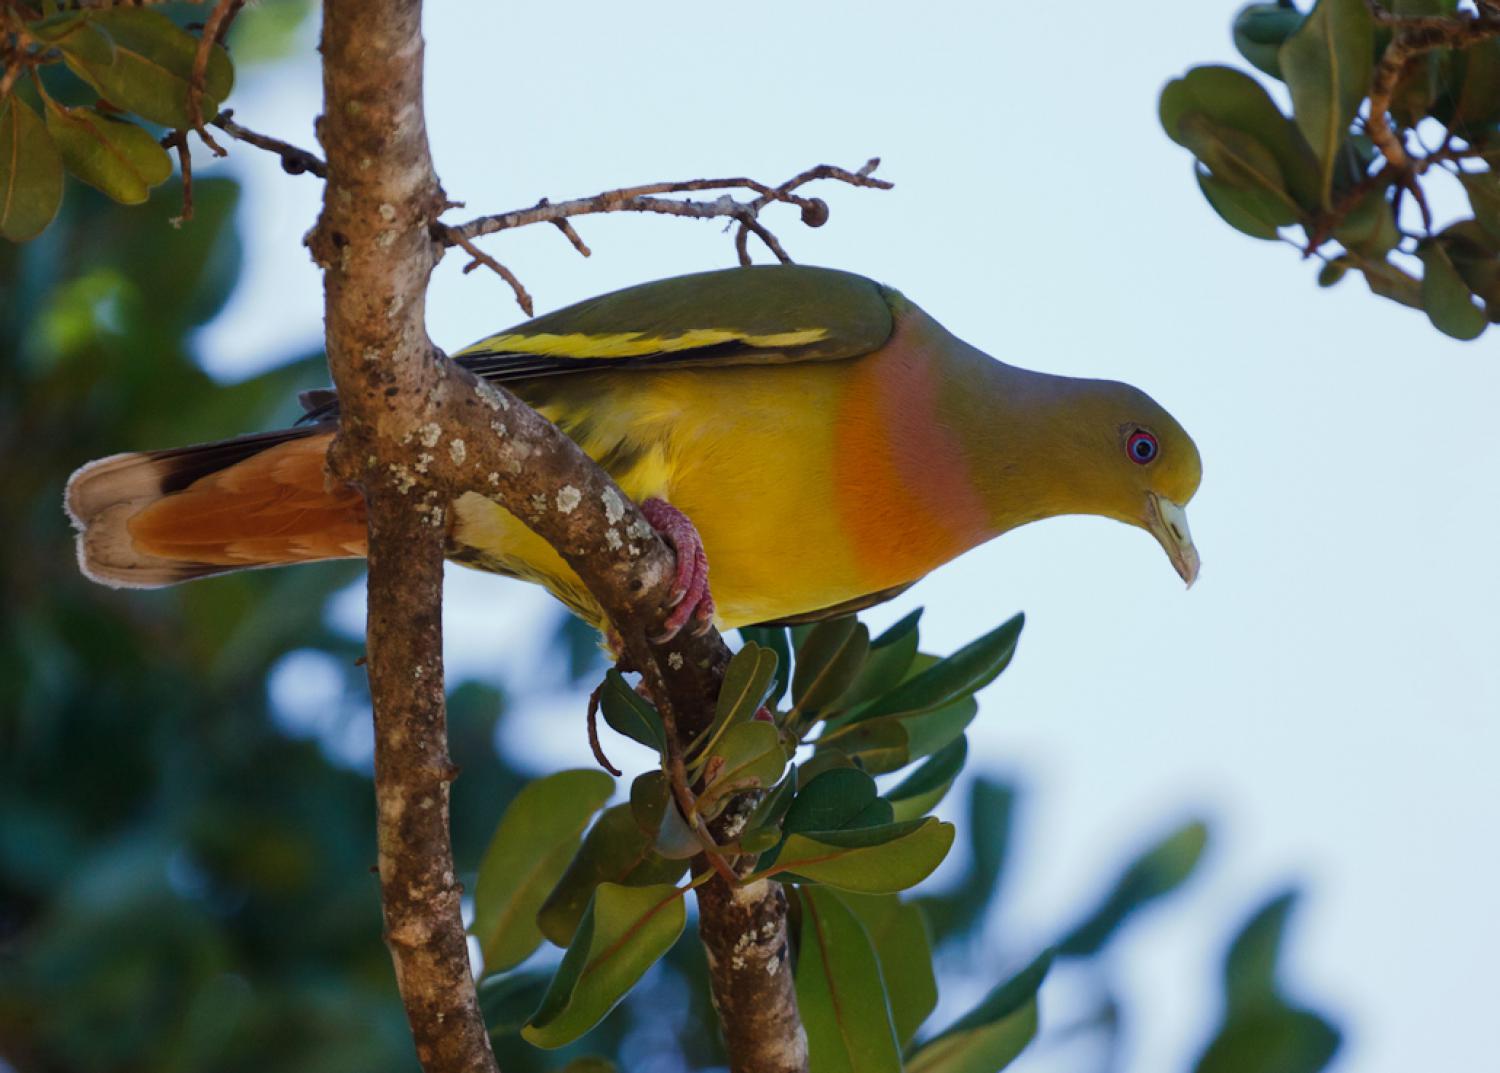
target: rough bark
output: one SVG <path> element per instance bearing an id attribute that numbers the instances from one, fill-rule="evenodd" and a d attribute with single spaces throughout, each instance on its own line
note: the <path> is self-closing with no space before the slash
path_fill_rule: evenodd
<path id="1" fill-rule="evenodd" d="M 424 318 L 426 288 L 443 243 L 434 222 L 446 204 L 430 158 L 423 113 L 420 0 L 326 0 L 323 8 L 324 112 L 318 127 L 328 166 L 324 208 L 308 244 L 325 272 L 327 358 L 341 401 L 341 430 L 329 455 L 332 475 L 361 487 L 368 505 L 370 570 L 367 652 L 377 735 L 376 782 L 380 874 L 387 938 L 420 1060 L 427 1071 L 495 1070 L 469 967 L 448 831 L 448 788 L 454 774 L 447 755 L 440 619 L 443 550 L 452 501 L 470 491 L 496 498 L 560 551 L 609 617 L 632 666 L 639 668 L 681 742 L 710 714 L 728 652 L 716 633 L 653 647 L 646 639 L 660 629 L 672 575 L 673 556 L 625 495 L 576 445 L 509 392 L 480 383 L 444 358 L 428 339 Z M 735 970 L 732 951 L 747 905 L 717 879 L 701 889 L 706 939 L 721 970 L 714 979 L 736 1070 L 801 1070 L 770 1058 L 765 1035 L 734 1020 L 749 1011 L 778 1011 L 781 1022 L 796 1027 L 795 999 L 783 946 L 774 972 Z M 773 898 L 762 903 L 756 927 L 784 930 L 784 903 Z"/>
<path id="2" fill-rule="evenodd" d="M 698 889 L 699 931 L 709 965 L 714 1006 L 719 1015 L 733 1073 L 801 1073 L 809 1067 L 807 1041 L 797 1008 L 788 937 L 786 896 L 782 885 L 765 879 L 745 886 L 732 887 L 718 878 Z"/>

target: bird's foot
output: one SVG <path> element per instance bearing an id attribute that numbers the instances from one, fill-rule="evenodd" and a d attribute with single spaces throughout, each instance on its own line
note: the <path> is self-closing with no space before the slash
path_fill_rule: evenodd
<path id="1" fill-rule="evenodd" d="M 665 500 L 653 497 L 641 504 L 641 510 L 647 521 L 673 549 L 676 557 L 676 573 L 668 604 L 672 611 L 664 623 L 661 633 L 652 639 L 657 644 L 669 641 L 692 621 L 694 634 L 702 634 L 711 628 L 715 607 L 708 583 L 708 560 L 700 537 L 689 517 Z"/>

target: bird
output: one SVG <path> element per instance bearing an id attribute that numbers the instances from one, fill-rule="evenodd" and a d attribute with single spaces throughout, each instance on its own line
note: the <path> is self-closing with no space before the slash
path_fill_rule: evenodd
<path id="1" fill-rule="evenodd" d="M 1145 529 L 1190 587 L 1201 568 L 1184 509 L 1202 480 L 1199 451 L 1181 424 L 1143 391 L 1121 382 L 1056 375 L 1006 364 L 959 339 L 897 290 L 848 271 L 791 264 L 734 268 L 661 279 L 592 298 L 485 337 L 452 357 L 478 377 L 507 387 L 571 437 L 632 497 L 677 554 L 677 576 L 664 636 L 681 629 L 809 622 L 865 609 L 899 594 L 940 565 L 1012 529 L 1060 515 L 1098 515 Z M 115 455 L 83 465 L 69 480 L 64 497 L 84 575 L 107 586 L 152 588 L 248 568 L 364 556 L 366 537 L 363 495 L 329 476 L 324 458 L 338 428 L 337 398 L 327 390 L 304 394 L 305 417 L 295 427 L 202 445 Z M 447 511 L 446 555 L 458 563 L 539 583 L 601 631 L 609 626 L 579 579 L 551 547 L 493 499 L 469 491 Z"/>

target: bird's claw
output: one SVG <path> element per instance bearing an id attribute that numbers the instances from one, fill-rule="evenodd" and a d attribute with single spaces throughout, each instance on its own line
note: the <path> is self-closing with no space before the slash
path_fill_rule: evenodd
<path id="1" fill-rule="evenodd" d="M 689 518 L 666 500 L 653 497 L 641 504 L 642 512 L 648 522 L 674 550 L 676 561 L 674 584 L 666 605 L 671 611 L 658 635 L 652 638 L 653 643 L 660 644 L 672 639 L 690 622 L 694 622 L 693 635 L 701 635 L 712 627 L 715 608 L 708 584 L 708 561 L 699 534 Z"/>

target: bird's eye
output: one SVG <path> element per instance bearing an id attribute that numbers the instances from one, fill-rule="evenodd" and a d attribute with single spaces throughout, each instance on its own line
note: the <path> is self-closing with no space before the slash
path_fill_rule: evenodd
<path id="1" fill-rule="evenodd" d="M 1143 430 L 1137 430 L 1130 435 L 1127 441 L 1127 452 L 1132 461 L 1143 466 L 1155 460 L 1159 450 L 1158 440 L 1152 434 Z"/>

